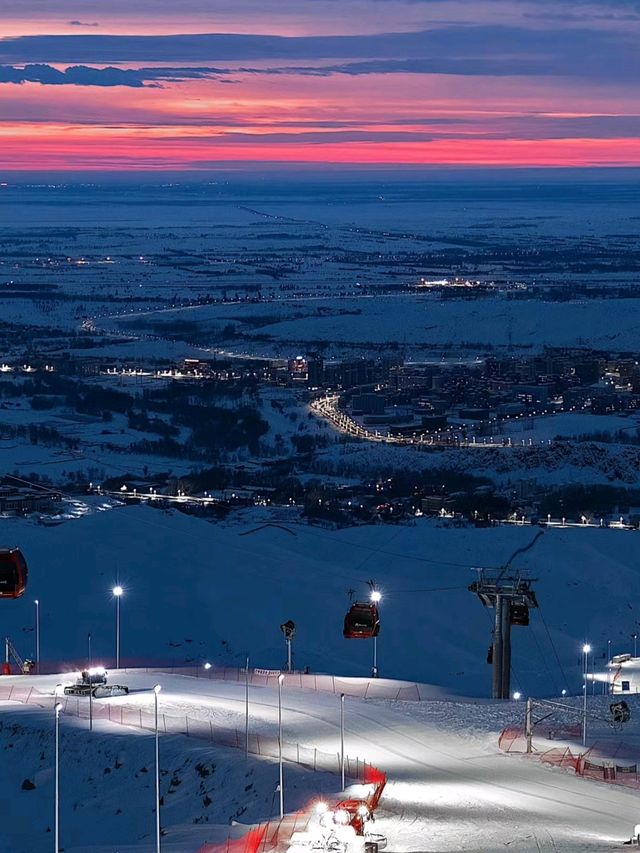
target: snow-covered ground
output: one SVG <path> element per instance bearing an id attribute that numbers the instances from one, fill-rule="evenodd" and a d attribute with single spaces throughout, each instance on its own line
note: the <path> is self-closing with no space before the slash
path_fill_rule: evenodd
<path id="1" fill-rule="evenodd" d="M 541 346 L 579 346 L 613 350 L 632 350 L 636 347 L 640 320 L 640 300 L 634 299 L 551 302 L 540 300 L 508 300 L 498 297 L 474 300 L 439 300 L 426 296 L 404 294 L 339 298 L 279 300 L 256 304 L 239 303 L 135 314 L 121 317 L 119 323 L 123 330 L 166 327 L 167 331 L 178 322 L 187 322 L 209 331 L 212 344 L 220 338 L 223 327 L 229 323 L 236 324 L 246 336 L 268 337 L 269 344 L 256 342 L 256 352 L 274 352 L 288 343 L 291 358 L 297 354 L 291 347 L 313 347 L 316 341 L 324 341 L 336 346 L 354 345 L 375 347 L 393 342 L 433 349 L 454 345 L 503 346 L 514 344 L 538 351 Z M 117 324 L 112 318 L 103 327 L 113 329 Z M 239 345 L 243 351 L 248 347 L 246 340 Z M 606 314 L 607 324 L 601 322 Z"/>
<path id="2" fill-rule="evenodd" d="M 557 437 L 568 438 L 579 438 L 599 433 L 615 434 L 620 431 L 634 436 L 640 424 L 640 420 L 635 413 L 629 416 L 611 415 L 595 415 L 588 413 L 563 413 L 537 417 L 529 417 L 525 416 L 504 421 L 504 435 L 511 437 L 513 444 L 532 441 L 536 442 L 552 440 Z"/>
<path id="3" fill-rule="evenodd" d="M 523 705 L 514 703 L 438 701 L 396 703 L 348 699 L 345 711 L 345 753 L 373 762 L 389 776 L 374 828 L 388 838 L 388 850 L 398 853 L 425 851 L 578 851 L 614 849 L 628 838 L 637 817 L 637 792 L 580 779 L 569 772 L 498 752 L 497 735 L 506 723 L 522 720 Z M 86 722 L 62 716 L 61 841 L 66 851 L 145 853 L 153 849 L 153 736 L 135 729 L 99 721 L 89 734 Z M 253 759 L 246 765 L 242 752 L 214 749 L 182 737 L 161 735 L 163 849 L 177 853 L 193 853 L 204 840 L 226 838 L 230 816 L 247 822 L 269 814 L 278 771 L 275 762 Z M 0 770 L 0 791 L 14 803 L 14 822 L 0 825 L 0 844 L 13 853 L 33 853 L 50 849 L 53 805 L 52 754 L 53 712 L 34 712 L 29 706 L 2 703 L 0 745 L 13 756 Z M 192 679 L 157 672 L 147 674 L 121 673 L 117 680 L 126 681 L 135 692 L 111 703 L 150 709 L 153 703 L 152 685 L 161 683 L 160 714 L 186 714 L 211 721 L 215 727 L 244 726 L 244 685 Z M 286 677 L 282 695 L 283 739 L 339 753 L 339 701 L 332 695 L 286 688 Z M 284 774 L 285 809 L 289 811 L 339 792 L 339 778 L 298 770 L 286 762 Z M 252 733 L 276 734 L 279 700 L 276 689 L 251 687 L 249 720 Z M 17 683 L 51 693 L 61 676 L 6 678 L 2 684 Z M 26 777 L 37 787 L 26 792 L 19 788 Z M 190 823 L 208 814 L 210 826 Z M 205 778 L 196 766 L 212 770 Z M 24 833 L 18 844 L 12 830 Z"/>

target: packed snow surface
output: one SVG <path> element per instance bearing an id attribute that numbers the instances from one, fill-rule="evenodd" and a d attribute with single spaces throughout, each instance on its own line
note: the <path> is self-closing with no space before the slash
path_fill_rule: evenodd
<path id="1" fill-rule="evenodd" d="M 523 705 L 514 703 L 438 701 L 397 703 L 348 699 L 345 712 L 345 751 L 373 762 L 389 776 L 374 828 L 388 837 L 390 851 L 479 851 L 516 850 L 575 851 L 612 849 L 628 837 L 637 817 L 637 793 L 620 788 L 586 781 L 569 773 L 497 751 L 497 733 L 507 723 L 522 719 Z M 62 717 L 61 841 L 67 853 L 119 851 L 126 853 L 147 853 L 153 849 L 153 734 L 100 722 L 88 733 L 86 721 Z M 252 759 L 247 766 L 243 754 L 201 746 L 193 739 L 161 735 L 163 849 L 175 853 L 193 853 L 204 840 L 226 837 L 228 818 L 246 807 L 245 820 L 267 811 L 277 777 L 276 763 Z M 53 713 L 5 702 L 1 707 L 0 748 L 14 760 L 1 762 L 0 781 L 2 792 L 13 804 L 14 822 L 0 824 L 0 849 L 20 853 L 38 853 L 50 849 L 53 793 L 52 748 Z M 215 727 L 244 725 L 244 685 L 173 676 L 162 672 L 144 674 L 118 673 L 135 692 L 112 703 L 148 709 L 153 705 L 152 684 L 161 683 L 160 714 L 186 714 L 211 721 Z M 339 752 L 339 700 L 334 695 L 287 689 L 286 677 L 282 697 L 284 739 Z M 284 792 L 287 810 L 311 804 L 331 792 L 325 774 L 306 773 L 286 763 Z M 252 687 L 250 694 L 250 724 L 252 732 L 274 735 L 277 729 L 278 690 Z M 51 693 L 64 675 L 16 677 L 4 680 Z M 211 826 L 189 822 L 209 811 Z M 36 785 L 35 790 L 21 790 L 25 777 Z M 203 763 L 211 772 L 205 779 L 196 767 Z M 204 807 L 202 782 L 212 803 Z M 337 796 L 339 781 L 335 776 L 333 793 Z"/>

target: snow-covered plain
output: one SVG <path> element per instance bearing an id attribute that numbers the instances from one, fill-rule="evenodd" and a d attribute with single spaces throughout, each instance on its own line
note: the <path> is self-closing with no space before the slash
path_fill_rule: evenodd
<path id="1" fill-rule="evenodd" d="M 640 299 L 549 302 L 541 300 L 510 300 L 494 297 L 471 300 L 439 300 L 426 296 L 404 294 L 357 297 L 292 300 L 279 300 L 262 304 L 240 303 L 144 313 L 121 317 L 119 324 L 124 331 L 151 329 L 158 334 L 164 327 L 171 338 L 170 327 L 179 322 L 193 324 L 209 335 L 211 345 L 224 342 L 223 328 L 230 322 L 241 329 L 245 339 L 239 344 L 225 344 L 245 351 L 249 345 L 246 339 L 256 338 L 255 349 L 261 354 L 281 354 L 288 344 L 291 358 L 297 354 L 290 347 L 313 349 L 320 341 L 342 349 L 352 346 L 374 350 L 381 345 L 400 344 L 433 351 L 464 345 L 467 353 L 497 346 L 517 345 L 535 353 L 545 346 L 579 346 L 607 350 L 635 350 L 640 328 Z M 104 328 L 118 327 L 111 318 Z"/>

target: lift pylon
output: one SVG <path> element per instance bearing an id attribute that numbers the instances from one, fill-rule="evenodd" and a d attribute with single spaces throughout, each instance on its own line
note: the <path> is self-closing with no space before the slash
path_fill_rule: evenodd
<path id="1" fill-rule="evenodd" d="M 492 575 L 481 569 L 477 580 L 469 586 L 469 590 L 479 597 L 484 606 L 495 609 L 495 616 L 492 645 L 490 652 L 492 667 L 492 697 L 496 699 L 510 699 L 511 653 L 511 625 L 529 625 L 529 609 L 539 607 L 532 586 L 534 579 L 524 577 L 519 574 L 507 576 L 503 572 Z"/>

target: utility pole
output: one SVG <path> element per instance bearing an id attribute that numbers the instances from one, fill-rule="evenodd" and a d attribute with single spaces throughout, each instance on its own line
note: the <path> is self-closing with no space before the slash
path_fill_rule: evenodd
<path id="1" fill-rule="evenodd" d="M 491 576 L 482 570 L 477 581 L 469 585 L 469 590 L 479 597 L 484 606 L 495 609 L 492 650 L 492 699 L 510 699 L 511 658 L 511 625 L 529 626 L 529 610 L 538 606 L 535 594 L 531 586 L 534 580 L 517 575 L 506 576 L 504 570 L 496 576 Z"/>

